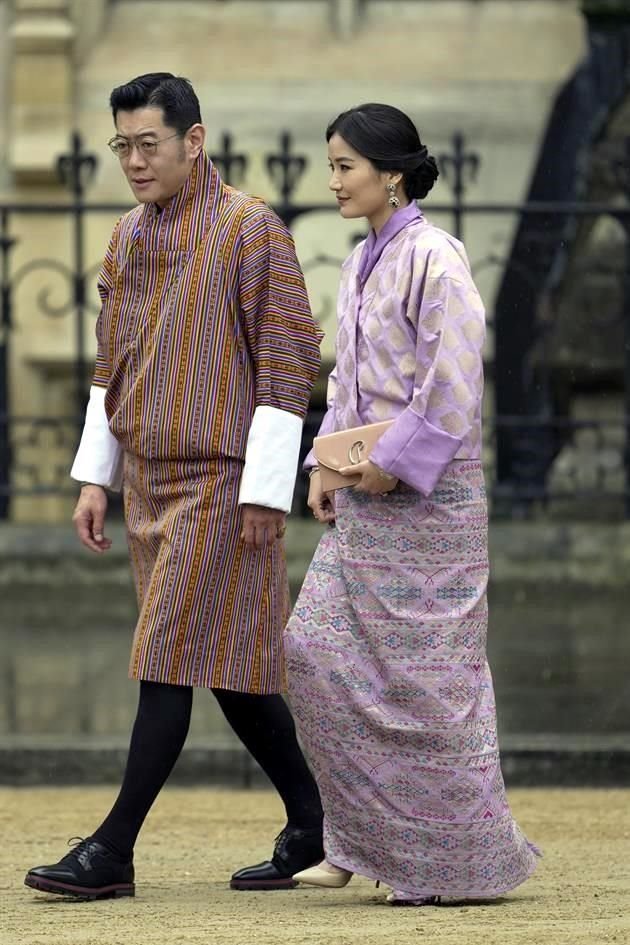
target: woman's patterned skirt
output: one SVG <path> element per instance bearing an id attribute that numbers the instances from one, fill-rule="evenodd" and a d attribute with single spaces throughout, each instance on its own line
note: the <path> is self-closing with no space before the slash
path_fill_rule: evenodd
<path id="1" fill-rule="evenodd" d="M 486 657 L 488 555 L 487 550 L 487 513 L 482 467 L 477 461 L 454 461 L 428 499 L 403 484 L 386 496 L 370 497 L 347 488 L 336 492 L 336 525 L 323 535 L 285 634 L 289 692 L 298 729 L 320 787 L 325 813 L 325 847 L 328 860 L 339 867 L 388 883 L 404 897 L 452 896 L 473 898 L 495 896 L 519 885 L 534 871 L 537 852 L 518 828 L 508 806 L 500 765 L 492 680 Z"/>

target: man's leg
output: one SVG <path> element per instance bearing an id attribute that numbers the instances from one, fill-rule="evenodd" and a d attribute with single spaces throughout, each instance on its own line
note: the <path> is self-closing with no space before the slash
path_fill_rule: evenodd
<path id="1" fill-rule="evenodd" d="M 140 829 L 155 799 L 170 773 L 183 747 L 189 727 L 192 703 L 192 688 L 141 681 L 138 709 L 132 733 L 126 769 L 120 792 L 111 811 L 98 829 L 79 844 L 57 864 L 35 868 L 26 875 L 25 884 L 44 891 L 93 898 L 117 895 L 133 895 L 133 848 Z"/>
<path id="2" fill-rule="evenodd" d="M 266 889 L 291 888 L 297 884 L 291 879 L 294 873 L 323 859 L 322 832 L 323 813 L 316 783 L 307 765 L 298 743 L 293 720 L 287 705 L 281 695 L 257 695 L 218 689 L 212 689 L 230 725 L 277 789 L 284 803 L 287 815 L 287 825 L 278 838 L 272 859 L 238 871 L 231 879 L 231 888 L 246 889 Z"/>

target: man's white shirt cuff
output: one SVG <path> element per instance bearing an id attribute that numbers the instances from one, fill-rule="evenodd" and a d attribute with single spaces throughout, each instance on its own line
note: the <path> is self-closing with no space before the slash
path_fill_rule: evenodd
<path id="1" fill-rule="evenodd" d="M 252 504 L 289 512 L 291 508 L 297 470 L 302 433 L 302 420 L 294 414 L 269 406 L 256 407 L 249 433 L 244 467 L 239 496 L 239 504 Z"/>
<path id="2" fill-rule="evenodd" d="M 120 490 L 122 483 L 123 449 L 110 430 L 105 408 L 105 388 L 93 385 L 90 390 L 90 397 L 87 407 L 84 427 L 79 447 L 70 472 L 71 477 L 77 481 L 93 483 L 116 491 Z"/>

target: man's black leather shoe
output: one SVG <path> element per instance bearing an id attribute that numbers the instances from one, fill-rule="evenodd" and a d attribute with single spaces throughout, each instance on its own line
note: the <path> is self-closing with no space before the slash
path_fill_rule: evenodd
<path id="1" fill-rule="evenodd" d="M 93 900 L 103 898 L 135 895 L 133 860 L 122 861 L 95 839 L 87 838 L 78 842 L 71 851 L 56 864 L 34 868 L 27 873 L 24 881 L 27 886 L 41 891 Z"/>
<path id="2" fill-rule="evenodd" d="M 274 852 L 271 860 L 239 870 L 232 876 L 230 884 L 232 889 L 245 890 L 267 890 L 295 888 L 298 884 L 293 878 L 293 874 L 319 862 L 324 858 L 322 827 L 307 829 L 287 826 L 276 838 Z"/>

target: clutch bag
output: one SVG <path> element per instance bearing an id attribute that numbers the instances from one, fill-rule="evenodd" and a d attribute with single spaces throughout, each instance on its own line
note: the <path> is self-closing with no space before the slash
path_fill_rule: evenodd
<path id="1" fill-rule="evenodd" d="M 390 420 L 353 428 L 314 438 L 313 451 L 319 467 L 322 489 L 326 492 L 355 485 L 360 481 L 360 476 L 343 476 L 338 472 L 339 468 L 357 464 L 369 458 L 370 453 L 379 439 L 394 422 Z M 383 492 L 391 491 L 398 481 L 394 478 L 391 483 L 384 483 Z"/>

